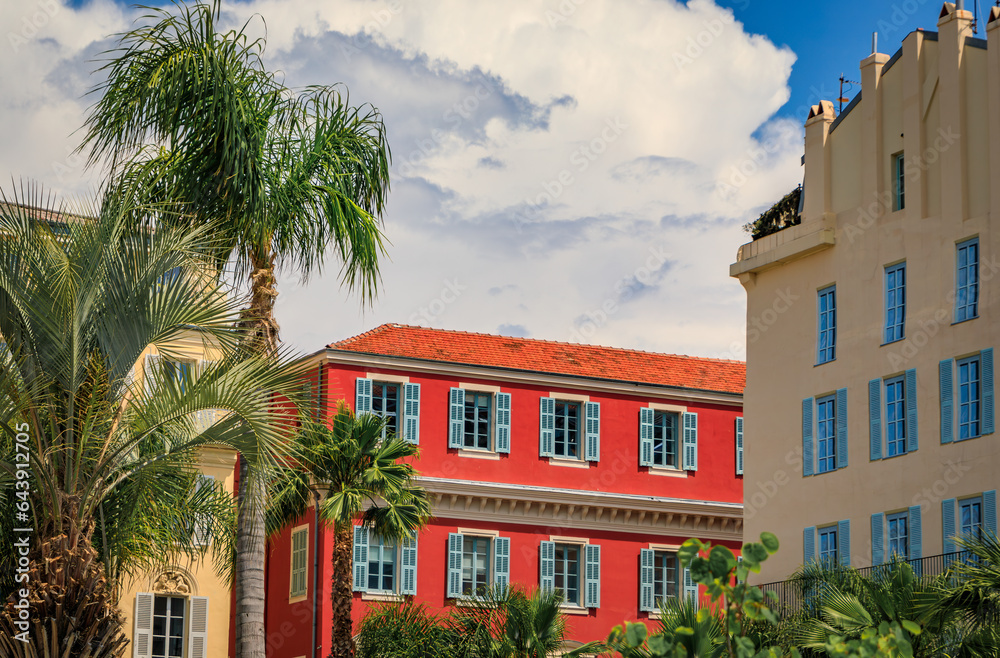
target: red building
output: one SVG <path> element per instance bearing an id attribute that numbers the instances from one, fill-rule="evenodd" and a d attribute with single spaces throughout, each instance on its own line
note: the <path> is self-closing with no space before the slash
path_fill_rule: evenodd
<path id="1" fill-rule="evenodd" d="M 420 445 L 419 480 L 432 497 L 434 517 L 413 544 L 384 544 L 355 528 L 355 621 L 365 614 L 370 602 L 412 596 L 437 610 L 452 606 L 484 584 L 509 582 L 556 588 L 564 593 L 569 637 L 576 641 L 598 639 L 621 620 L 648 618 L 662 596 L 697 595 L 677 563 L 675 550 L 691 536 L 739 549 L 742 539 L 742 393 L 745 381 L 744 363 L 388 324 L 331 345 L 316 354 L 322 398 L 330 411 L 343 399 L 357 411 L 386 414 L 403 437 Z M 326 656 L 330 648 L 332 528 L 315 533 L 313 513 L 283 531 L 269 549 L 267 581 L 268 656 Z M 317 653 L 310 653 L 315 613 Z M 314 574 L 321 594 L 314 602 Z"/>

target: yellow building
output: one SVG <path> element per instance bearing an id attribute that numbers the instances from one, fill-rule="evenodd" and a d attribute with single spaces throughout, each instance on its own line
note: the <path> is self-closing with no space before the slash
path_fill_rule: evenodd
<path id="1" fill-rule="evenodd" d="M 751 538 L 766 530 L 778 533 L 783 549 L 764 565 L 763 581 L 784 579 L 803 562 L 821 558 L 861 567 L 886 561 L 895 553 L 911 559 L 955 551 L 954 536 L 997 528 L 996 490 L 1000 481 L 1000 441 L 994 432 L 993 348 L 1000 338 L 1000 287 L 991 282 L 998 269 L 992 221 L 1000 221 L 1000 8 L 990 10 L 983 39 L 973 36 L 973 14 L 945 2 L 935 32 L 918 30 L 908 35 L 893 57 L 875 52 L 860 62 L 862 90 L 838 117 L 829 101 L 812 107 L 805 125 L 804 179 L 799 222 L 743 245 L 729 273 L 744 285 L 748 295 L 747 386 L 745 393 L 745 534 Z"/>

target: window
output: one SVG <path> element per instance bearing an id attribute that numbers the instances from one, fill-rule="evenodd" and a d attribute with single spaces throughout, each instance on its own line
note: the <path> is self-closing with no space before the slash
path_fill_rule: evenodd
<path id="1" fill-rule="evenodd" d="M 950 553 L 965 549 L 956 545 L 955 538 L 977 538 L 986 533 L 997 534 L 997 490 L 987 490 L 976 496 L 963 499 L 957 501 L 953 498 L 942 501 L 943 553 Z"/>
<path id="2" fill-rule="evenodd" d="M 353 590 L 379 595 L 416 595 L 417 538 L 406 538 L 401 542 L 385 537 L 378 537 L 366 527 L 358 525 L 354 527 Z"/>
<path id="3" fill-rule="evenodd" d="M 940 391 L 940 429 L 941 443 L 950 443 L 955 440 L 969 439 L 993 433 L 995 428 L 993 357 L 993 348 L 983 349 L 978 355 L 955 360 L 947 359 L 939 363 Z M 956 439 L 954 414 L 956 405 L 958 414 L 958 434 Z M 957 368 L 957 392 L 953 381 Z"/>
<path id="4" fill-rule="evenodd" d="M 509 582 L 510 538 L 465 533 L 449 533 L 449 546 L 447 596 L 451 598 L 472 598 L 483 595 L 486 589 L 492 586 L 505 589 Z"/>
<path id="5" fill-rule="evenodd" d="M 208 598 L 196 596 L 187 597 L 158 595 L 150 593 L 137 593 L 135 601 L 135 618 L 133 639 L 136 655 L 152 658 L 207 658 L 208 615 Z"/>
<path id="6" fill-rule="evenodd" d="M 180 279 L 182 272 L 182 268 L 178 266 L 168 270 L 159 276 L 156 282 L 158 286 L 162 286 L 172 284 Z"/>
<path id="7" fill-rule="evenodd" d="M 640 466 L 659 467 L 697 471 L 697 413 L 668 411 L 649 408 L 640 408 Z"/>
<path id="8" fill-rule="evenodd" d="M 897 211 L 905 209 L 905 168 L 904 153 L 900 152 L 892 156 L 893 170 L 893 210 Z"/>
<path id="9" fill-rule="evenodd" d="M 563 603 L 580 606 L 580 557 L 581 547 L 577 545 L 556 543 L 555 548 L 554 588 L 563 594 Z"/>
<path id="10" fill-rule="evenodd" d="M 370 533 L 368 548 L 368 580 L 367 591 L 371 593 L 396 593 L 397 557 L 398 548 L 395 541 L 387 538 L 379 538 Z"/>
<path id="11" fill-rule="evenodd" d="M 910 537 L 908 529 L 908 515 L 906 512 L 888 515 L 887 520 L 887 546 L 886 544 L 887 555 L 890 559 L 894 556 L 904 559 L 909 559 L 909 555 Z"/>
<path id="12" fill-rule="evenodd" d="M 897 377 L 885 381 L 886 413 L 887 456 L 892 457 L 906 452 L 906 443 L 907 437 L 906 426 L 905 391 L 903 377 Z"/>
<path id="13" fill-rule="evenodd" d="M 956 304 L 955 321 L 960 322 L 978 317 L 979 256 L 979 244 L 978 237 L 958 244 L 957 249 Z"/>
<path id="14" fill-rule="evenodd" d="M 464 425 L 462 447 L 466 448 L 488 450 L 490 449 L 490 422 L 491 396 L 487 393 L 467 392 L 465 396 L 464 413 Z"/>
<path id="15" fill-rule="evenodd" d="M 677 446 L 678 414 L 660 411 L 655 411 L 653 425 L 653 465 L 677 467 Z"/>
<path id="16" fill-rule="evenodd" d="M 978 356 L 958 361 L 959 403 L 959 439 L 965 439 L 980 436 L 980 403 L 981 399 L 980 380 L 980 361 Z"/>
<path id="17" fill-rule="evenodd" d="M 306 597 L 308 590 L 307 580 L 308 566 L 308 526 L 302 526 L 293 530 L 291 534 L 291 573 L 289 598 Z"/>
<path id="18" fill-rule="evenodd" d="M 818 292 L 819 312 L 818 364 L 822 364 L 834 360 L 836 355 L 836 307 L 835 286 L 831 286 Z"/>
<path id="19" fill-rule="evenodd" d="M 387 420 L 383 433 L 383 439 L 388 433 L 399 434 L 399 385 L 391 383 L 372 382 L 371 412 Z"/>
<path id="20" fill-rule="evenodd" d="M 837 527 L 833 526 L 826 528 L 820 528 L 818 533 L 819 535 L 819 552 L 818 556 L 820 561 L 832 564 L 838 564 L 838 544 Z"/>
<path id="21" fill-rule="evenodd" d="M 834 396 L 828 396 L 816 400 L 817 420 L 818 473 L 828 472 L 836 469 L 836 435 L 835 431 L 836 409 Z"/>
<path id="22" fill-rule="evenodd" d="M 594 462 L 599 461 L 600 441 L 600 405 L 596 402 L 569 401 L 543 396 L 540 400 L 540 427 L 539 454 L 544 457 L 583 460 Z"/>
<path id="23" fill-rule="evenodd" d="M 744 456 L 743 433 L 743 417 L 737 417 L 735 420 L 735 434 L 736 456 L 736 475 L 743 475 L 744 471 Z"/>
<path id="24" fill-rule="evenodd" d="M 580 458 L 580 443 L 579 428 L 580 404 L 575 402 L 566 402 L 557 400 L 555 404 L 554 451 L 554 456 L 578 459 Z"/>
<path id="25" fill-rule="evenodd" d="M 450 410 L 449 448 L 510 453 L 510 403 L 511 397 L 509 393 L 497 393 L 451 388 L 449 400 Z"/>
<path id="26" fill-rule="evenodd" d="M 983 521 L 983 506 L 981 497 L 976 497 L 959 501 L 959 532 L 961 537 L 971 539 L 978 539 L 982 537 Z"/>
<path id="27" fill-rule="evenodd" d="M 575 607 L 598 608 L 600 604 L 600 546 L 582 541 L 542 541 L 540 547 L 540 573 L 541 589 L 548 591 L 559 591 L 562 595 L 564 605 Z"/>
<path id="28" fill-rule="evenodd" d="M 904 338 L 905 312 L 905 262 L 885 268 L 885 299 L 886 309 L 884 342 L 888 343 L 900 340 Z"/>
<path id="29" fill-rule="evenodd" d="M 663 551 L 655 551 L 653 555 L 653 605 L 658 608 L 667 598 L 674 598 L 678 597 L 677 580 L 678 566 L 676 554 Z"/>
<path id="30" fill-rule="evenodd" d="M 490 559 L 490 539 L 483 537 L 464 537 L 462 555 L 462 569 L 461 592 L 463 596 L 470 596 L 481 595 L 488 586 L 490 571 L 489 565 Z"/>

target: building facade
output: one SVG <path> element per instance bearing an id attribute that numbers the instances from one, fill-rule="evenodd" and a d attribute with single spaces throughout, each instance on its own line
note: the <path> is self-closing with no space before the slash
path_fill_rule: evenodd
<path id="1" fill-rule="evenodd" d="M 973 35 L 973 14 L 945 2 L 935 32 L 918 30 L 908 35 L 893 57 L 875 52 L 860 63 L 862 90 L 838 117 L 827 100 L 812 107 L 805 128 L 804 180 L 799 223 L 744 245 L 730 271 L 747 290 L 748 318 L 746 412 L 745 520 L 748 537 L 767 529 L 779 535 L 783 549 L 764 565 L 763 580 L 782 580 L 804 562 L 822 558 L 861 567 L 884 562 L 896 554 L 911 559 L 955 551 L 954 537 L 996 529 L 999 445 L 995 436 L 993 350 L 1000 337 L 996 251 L 1000 237 L 991 230 L 1000 212 L 1000 9 L 993 8 L 985 21 L 985 39 Z"/>
<path id="2" fill-rule="evenodd" d="M 315 355 L 322 399 L 329 415 L 342 400 L 355 410 L 388 416 L 391 427 L 419 446 L 419 482 L 430 493 L 434 517 L 413 542 L 396 545 L 369 537 L 363 527 L 355 528 L 354 617 L 356 622 L 372 603 L 411 596 L 438 611 L 457 605 L 486 585 L 514 583 L 562 591 L 571 640 L 598 640 L 623 619 L 648 619 L 664 596 L 698 596 L 677 563 L 676 549 L 690 536 L 739 549 L 742 537 L 740 454 L 743 363 L 386 324 L 365 334 L 333 344 Z M 269 656 L 325 656 L 329 650 L 332 529 L 317 529 L 312 511 L 282 532 L 269 548 L 267 622 Z M 317 654 L 310 650 L 315 625 Z"/>

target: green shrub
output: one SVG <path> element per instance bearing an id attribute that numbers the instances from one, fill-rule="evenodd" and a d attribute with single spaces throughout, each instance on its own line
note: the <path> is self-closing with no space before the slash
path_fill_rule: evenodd
<path id="1" fill-rule="evenodd" d="M 359 623 L 357 638 L 357 658 L 461 658 L 462 654 L 456 638 L 443 617 L 429 611 L 424 605 L 407 601 L 401 604 L 384 604 L 373 607 Z"/>

